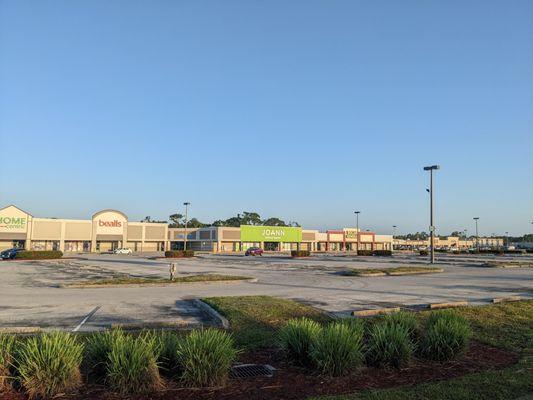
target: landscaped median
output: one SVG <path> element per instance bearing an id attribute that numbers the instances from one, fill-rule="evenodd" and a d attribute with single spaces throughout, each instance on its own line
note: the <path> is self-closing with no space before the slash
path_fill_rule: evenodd
<path id="1" fill-rule="evenodd" d="M 188 275 L 175 277 L 173 280 L 157 277 L 153 278 L 147 277 L 132 277 L 128 276 L 106 279 L 98 279 L 62 284 L 60 288 L 97 288 L 110 287 L 133 286 L 160 286 L 193 283 L 210 283 L 221 282 L 226 283 L 249 282 L 257 279 L 251 277 L 227 275 L 213 274 L 201 274 L 199 275 Z"/>
<path id="2" fill-rule="evenodd" d="M 529 261 L 514 261 L 511 260 L 507 261 L 490 261 L 486 262 L 481 265 L 482 267 L 495 268 L 533 268 L 533 262 Z"/>
<path id="3" fill-rule="evenodd" d="M 437 400 L 454 399 L 516 399 L 533 391 L 531 376 L 533 365 L 532 349 L 533 301 L 527 301 L 461 309 L 415 313 L 403 312 L 372 318 L 349 318 L 334 320 L 326 314 L 311 307 L 293 301 L 262 296 L 222 297 L 203 299 L 230 320 L 230 332 L 214 329 L 196 330 L 189 333 L 168 331 L 143 331 L 139 333 L 127 333 L 119 329 L 85 335 L 66 333 L 48 333 L 27 337 L 0 335 L 0 390 L 9 398 L 47 398 L 66 396 L 70 399 L 147 397 L 164 399 L 177 398 L 191 400 L 223 399 L 242 400 L 267 399 L 427 399 Z M 269 377 L 232 378 L 232 366 L 251 363 L 269 364 L 278 371 Z"/>
<path id="4" fill-rule="evenodd" d="M 388 276 L 395 276 L 408 275 L 421 274 L 438 273 L 443 272 L 443 269 L 434 267 L 424 267 L 406 266 L 401 267 L 383 268 L 361 269 L 350 269 L 343 272 L 342 275 L 348 276 L 365 277 Z"/>

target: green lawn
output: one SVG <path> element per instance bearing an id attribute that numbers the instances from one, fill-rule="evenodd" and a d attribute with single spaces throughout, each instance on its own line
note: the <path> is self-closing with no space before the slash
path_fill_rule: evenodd
<path id="1" fill-rule="evenodd" d="M 274 346 L 276 342 L 276 330 L 285 323 L 288 319 L 298 317 L 307 317 L 322 322 L 330 319 L 327 315 L 313 308 L 294 301 L 264 296 L 247 296 L 243 297 L 215 297 L 202 299 L 222 314 L 229 320 L 235 339 L 240 346 L 250 349 L 252 348 Z"/>
<path id="2" fill-rule="evenodd" d="M 415 274 L 436 273 L 444 271 L 440 268 L 430 267 L 403 266 L 402 266 L 401 267 L 385 268 L 359 269 L 350 269 L 345 271 L 344 275 L 351 276 L 359 276 L 363 277 L 372 274 L 399 275 L 406 274 Z"/>
<path id="3" fill-rule="evenodd" d="M 197 275 L 179 276 L 175 277 L 173 281 L 165 278 L 132 277 L 128 276 L 114 278 L 89 280 L 65 284 L 61 287 L 68 288 L 101 286 L 116 285 L 151 285 L 172 284 L 204 282 L 231 281 L 253 279 L 249 277 L 214 274 L 204 274 L 202 275 Z"/>

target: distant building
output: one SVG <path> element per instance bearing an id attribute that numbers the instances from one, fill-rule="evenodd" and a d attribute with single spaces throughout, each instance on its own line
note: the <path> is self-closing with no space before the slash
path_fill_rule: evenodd
<path id="1" fill-rule="evenodd" d="M 495 248 L 504 246 L 504 238 L 488 237 L 470 238 L 466 240 L 458 237 L 450 236 L 448 237 L 435 237 L 434 242 L 435 248 L 454 249 L 464 249 L 476 247 L 479 242 L 479 247 L 488 247 Z M 426 248 L 430 246 L 430 239 L 422 240 L 410 240 L 394 238 L 394 248 L 397 249 L 401 248 L 412 249 Z"/>

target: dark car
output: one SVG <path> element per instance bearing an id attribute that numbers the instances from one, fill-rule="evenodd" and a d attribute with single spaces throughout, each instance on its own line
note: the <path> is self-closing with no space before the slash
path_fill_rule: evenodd
<path id="1" fill-rule="evenodd" d="M 255 256 L 257 255 L 262 256 L 264 250 L 258 247 L 251 247 L 247 249 L 245 253 L 245 256 Z"/>
<path id="2" fill-rule="evenodd" d="M 5 250 L 1 252 L 0 253 L 0 259 L 4 260 L 9 259 L 14 259 L 17 253 L 23 250 L 23 249 L 16 248 L 13 248 Z"/>

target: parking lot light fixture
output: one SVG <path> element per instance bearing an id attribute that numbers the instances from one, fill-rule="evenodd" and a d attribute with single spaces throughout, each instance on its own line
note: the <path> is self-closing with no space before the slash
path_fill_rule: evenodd
<path id="1" fill-rule="evenodd" d="M 188 207 L 190 204 L 190 202 L 184 202 L 183 204 L 185 207 L 185 213 L 184 232 L 184 250 L 187 250 L 187 232 L 188 214 Z"/>
<path id="2" fill-rule="evenodd" d="M 424 171 L 429 171 L 430 175 L 430 186 L 429 190 L 430 198 L 430 263 L 434 264 L 434 240 L 435 230 L 433 210 L 433 171 L 441 169 L 439 165 L 432 165 L 424 167 Z"/>
<path id="3" fill-rule="evenodd" d="M 358 255 L 359 247 L 359 217 L 360 211 L 354 211 L 354 213 L 356 216 L 356 255 Z"/>
<path id="4" fill-rule="evenodd" d="M 475 220 L 476 232 L 476 247 L 478 251 L 479 249 L 479 242 L 478 225 L 478 220 L 481 218 L 477 217 L 474 217 L 473 220 Z"/>

